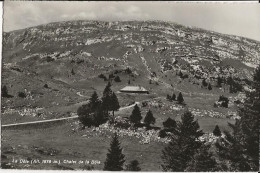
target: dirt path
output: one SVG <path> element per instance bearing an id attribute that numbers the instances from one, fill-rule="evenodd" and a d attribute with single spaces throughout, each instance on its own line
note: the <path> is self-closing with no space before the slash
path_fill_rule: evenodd
<path id="1" fill-rule="evenodd" d="M 10 124 L 2 125 L 2 128 L 6 127 L 17 126 L 24 125 L 37 124 L 46 123 L 58 121 L 62 121 L 65 120 L 78 118 L 78 116 L 71 116 L 73 117 L 69 117 L 63 118 L 53 119 L 38 121 L 28 122 L 20 123 Z"/>
<path id="2" fill-rule="evenodd" d="M 125 109 L 128 109 L 135 106 L 136 104 L 139 105 L 140 103 L 141 102 L 136 102 L 132 104 L 131 105 L 120 108 L 119 109 L 118 111 L 121 111 Z"/>
<path id="3" fill-rule="evenodd" d="M 20 123 L 10 124 L 2 125 L 2 128 L 14 127 L 17 126 L 28 125 L 32 125 L 46 123 L 61 121 L 67 120 L 70 119 L 75 119 L 79 117 L 77 116 L 71 116 L 73 117 L 69 117 L 54 119 L 44 120 L 38 121 L 28 122 Z M 128 109 L 133 107 L 137 104 L 140 104 L 140 102 L 135 102 L 134 104 L 120 108 L 117 112 L 121 111 L 125 109 Z"/>

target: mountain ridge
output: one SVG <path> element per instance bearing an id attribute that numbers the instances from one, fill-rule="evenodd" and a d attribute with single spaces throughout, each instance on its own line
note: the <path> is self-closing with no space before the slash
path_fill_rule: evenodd
<path id="1" fill-rule="evenodd" d="M 85 20 L 81 19 L 83 20 L 70 20 L 58 21 L 50 22 L 42 24 L 40 24 L 32 26 L 19 29 L 17 29 L 9 31 L 5 31 L 3 32 L 4 34 L 13 32 L 17 32 L 23 30 L 40 27 L 40 26 L 45 25 L 45 26 L 49 24 L 65 23 L 68 22 L 80 22 L 84 21 L 97 22 L 112 22 L 110 23 L 117 22 L 160 22 L 169 23 L 182 26 L 193 29 L 202 30 L 212 32 L 214 33 L 223 35 L 233 37 L 238 37 L 252 41 L 260 43 L 260 40 L 255 40 L 255 39 L 244 36 L 235 35 L 231 34 L 228 34 L 212 30 L 203 28 L 203 27 L 192 26 L 186 25 L 171 21 L 163 20 L 117 20 L 113 21 L 97 20 Z"/>

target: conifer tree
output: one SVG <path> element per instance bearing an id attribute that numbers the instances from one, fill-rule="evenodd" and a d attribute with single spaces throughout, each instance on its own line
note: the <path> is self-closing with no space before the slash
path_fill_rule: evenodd
<path id="1" fill-rule="evenodd" d="M 139 162 L 137 160 L 133 160 L 130 162 L 131 163 L 126 166 L 126 171 L 141 171 L 141 168 L 139 166 Z"/>
<path id="2" fill-rule="evenodd" d="M 185 101 L 184 100 L 181 92 L 180 92 L 177 98 L 178 103 L 181 104 Z"/>
<path id="3" fill-rule="evenodd" d="M 243 171 L 250 170 L 250 165 L 249 165 L 245 156 L 244 154 L 243 156 L 244 151 L 243 146 L 240 144 L 241 140 L 238 136 L 237 134 L 239 130 L 240 129 L 236 129 L 235 125 L 231 124 L 233 125 L 230 124 L 230 127 L 233 128 L 233 132 L 234 134 L 232 134 L 224 130 L 225 138 L 220 138 L 215 145 L 218 151 L 217 154 L 218 152 L 219 157 L 227 162 L 229 162 L 229 165 L 225 171 Z M 236 135 L 233 135 L 235 134 L 236 132 Z"/>
<path id="4" fill-rule="evenodd" d="M 213 134 L 218 137 L 220 137 L 222 134 L 220 129 L 218 125 L 216 125 L 213 131 Z"/>
<path id="5" fill-rule="evenodd" d="M 103 111 L 102 106 L 99 101 L 96 106 L 95 109 L 93 104 L 89 102 L 88 104 L 83 105 L 78 108 L 77 113 L 79 117 L 79 121 L 83 124 L 84 127 L 97 126 L 104 123 L 108 120 L 107 114 Z"/>
<path id="6" fill-rule="evenodd" d="M 71 71 L 72 76 L 73 75 L 75 75 L 75 73 L 73 69 Z"/>
<path id="7" fill-rule="evenodd" d="M 93 114 L 93 125 L 97 126 L 97 127 L 101 124 L 105 123 L 108 119 L 108 116 L 107 115 L 102 108 L 101 104 L 100 103 L 94 111 Z"/>
<path id="8" fill-rule="evenodd" d="M 212 153 L 210 152 L 209 151 L 210 146 L 204 144 L 194 155 L 192 160 L 188 163 L 188 166 L 185 171 L 190 172 L 210 172 L 217 171 L 218 169 L 218 165 Z"/>
<path id="9" fill-rule="evenodd" d="M 86 126 L 89 127 L 91 126 L 94 125 L 94 116 L 92 106 L 90 103 L 80 106 L 77 110 L 77 113 L 79 117 L 79 120 L 83 125 L 85 129 Z"/>
<path id="10" fill-rule="evenodd" d="M 209 85 L 208 84 L 204 78 L 202 81 L 202 85 L 205 87 Z"/>
<path id="11" fill-rule="evenodd" d="M 132 110 L 132 113 L 129 118 L 131 120 L 129 121 L 135 124 L 139 124 L 141 119 L 142 119 L 141 113 L 140 109 L 137 104 L 134 106 L 133 112 Z"/>
<path id="12" fill-rule="evenodd" d="M 108 82 L 103 92 L 103 96 L 109 95 L 113 95 L 112 94 L 111 86 L 112 86 L 110 82 Z"/>
<path id="13" fill-rule="evenodd" d="M 144 123 L 148 126 L 150 126 L 150 124 L 154 124 L 155 123 L 155 119 L 153 115 L 151 110 L 149 110 L 146 115 L 144 119 Z"/>
<path id="14" fill-rule="evenodd" d="M 4 85 L 1 89 L 1 93 L 2 97 L 8 97 L 9 96 L 8 91 L 6 86 Z"/>
<path id="15" fill-rule="evenodd" d="M 107 171 L 122 171 L 123 169 L 123 165 L 125 161 L 125 157 L 123 153 L 122 152 L 122 148 L 120 147 L 120 143 L 118 139 L 118 135 L 115 133 L 113 137 L 112 141 L 110 145 L 110 149 L 108 151 L 105 163 L 104 164 L 104 170 Z"/>
<path id="16" fill-rule="evenodd" d="M 105 123 L 108 119 L 107 115 L 103 109 L 101 102 L 98 98 L 98 96 L 96 92 L 94 91 L 89 100 L 89 103 L 86 104 L 79 107 L 77 111 L 77 113 L 79 117 L 80 122 L 85 126 L 89 127 L 93 125 L 95 126 L 99 126 L 101 124 Z"/>
<path id="17" fill-rule="evenodd" d="M 241 107 L 239 111 L 239 115 L 241 118 L 236 120 L 235 124 L 229 124 L 232 129 L 233 133 L 224 132 L 226 137 L 216 144 L 218 151 L 220 157 L 231 162 L 231 166 L 230 171 L 258 171 L 259 167 L 259 126 L 260 104 L 260 66 L 258 66 L 253 77 L 254 80 L 252 86 L 254 90 L 253 92 L 247 92 L 247 98 L 245 102 L 243 107 Z"/>
<path id="18" fill-rule="evenodd" d="M 111 98 L 113 93 L 111 89 L 111 84 L 109 81 L 105 88 L 103 92 L 102 101 L 102 106 L 104 110 L 107 114 L 108 116 L 108 111 L 112 111 L 111 106 Z"/>
<path id="19" fill-rule="evenodd" d="M 111 97 L 111 101 L 110 105 L 111 103 L 111 108 L 113 112 L 113 121 L 114 119 L 114 111 L 120 110 L 119 109 L 120 107 L 118 99 L 115 93 L 113 92 Z"/>
<path id="20" fill-rule="evenodd" d="M 196 150 L 200 148 L 202 144 L 198 138 L 203 135 L 203 133 L 200 129 L 198 122 L 194 120 L 194 116 L 189 112 L 185 112 L 182 116 L 181 120 L 182 121 L 177 123 L 177 126 L 173 132 L 172 137 L 171 135 L 171 140 L 162 152 L 162 158 L 163 162 L 162 167 L 164 171 L 171 171 L 175 172 L 180 171 L 184 172 L 187 166 L 187 165 L 191 160 L 196 151 Z"/>
<path id="21" fill-rule="evenodd" d="M 208 85 L 208 90 L 212 90 L 212 87 L 210 83 Z"/>
<path id="22" fill-rule="evenodd" d="M 176 125 L 176 121 L 170 118 L 167 119 L 167 120 L 163 122 L 164 129 L 165 128 L 175 128 L 177 124 Z"/>
<path id="23" fill-rule="evenodd" d="M 221 79 L 219 75 L 217 78 L 217 87 L 221 87 L 223 82 L 222 77 Z"/>
<path id="24" fill-rule="evenodd" d="M 119 76 L 116 76 L 114 79 L 115 82 L 121 82 L 121 80 Z"/>
<path id="25" fill-rule="evenodd" d="M 95 110 L 97 110 L 95 109 L 99 106 L 100 102 L 100 101 L 96 92 L 95 90 L 91 96 L 90 101 L 91 106 L 92 104 L 92 109 Z"/>
<path id="26" fill-rule="evenodd" d="M 168 93 L 166 97 L 167 100 L 171 100 L 171 97 Z"/>
<path id="27" fill-rule="evenodd" d="M 183 74 L 180 69 L 179 74 L 180 78 L 183 78 Z"/>
<path id="28" fill-rule="evenodd" d="M 176 100 L 176 96 L 173 92 L 172 98 L 171 96 L 171 100 Z"/>

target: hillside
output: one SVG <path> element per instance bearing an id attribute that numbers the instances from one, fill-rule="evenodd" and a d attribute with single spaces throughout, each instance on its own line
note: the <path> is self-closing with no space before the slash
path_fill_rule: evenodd
<path id="1" fill-rule="evenodd" d="M 128 117 L 133 109 L 127 106 L 139 101 L 143 117 L 150 108 L 156 119 L 155 126 L 162 127 L 162 123 L 169 117 L 179 120 L 182 113 L 188 108 L 195 116 L 204 132 L 211 133 L 217 123 L 222 130 L 228 130 L 228 122 L 233 123 L 235 118 L 239 118 L 237 114 L 237 109 L 244 100 L 244 90 L 250 90 L 250 86 L 254 69 L 260 62 L 260 42 L 241 37 L 222 34 L 197 28 L 183 26 L 179 24 L 159 21 L 135 21 L 113 22 L 91 21 L 67 21 L 47 24 L 6 33 L 3 34 L 2 86 L 6 86 L 9 97 L 2 97 L 2 105 L 1 120 L 2 124 L 7 124 L 65 117 L 75 116 L 79 106 L 85 103 L 95 90 L 101 98 L 104 89 L 108 81 L 112 81 L 112 89 L 119 99 L 120 107 L 127 107 L 115 113 L 118 117 Z M 69 124 L 62 125 L 55 129 L 37 130 L 37 134 L 29 129 L 24 132 L 18 131 L 4 131 L 3 144 L 4 151 L 15 150 L 10 148 L 21 144 L 21 151 L 12 151 L 22 155 L 29 151 L 34 153 L 33 145 L 53 148 L 62 144 L 62 149 L 67 148 L 72 137 L 82 142 L 85 131 L 76 133 L 69 128 L 76 129 L 77 122 L 69 121 Z M 104 158 L 93 151 L 99 152 L 100 145 L 95 142 L 108 136 L 103 136 L 99 139 L 96 134 L 91 141 L 86 141 L 93 147 L 88 152 L 83 154 L 80 158 L 89 155 L 102 159 Z M 120 93 L 119 90 L 128 85 L 135 86 L 141 86 L 148 90 L 150 94 L 134 94 Z M 145 161 L 150 159 L 148 155 L 140 159 L 142 170 L 154 171 L 160 170 L 158 166 L 158 160 L 151 160 L 151 170 Z M 165 96 L 174 94 L 178 95 L 180 91 L 183 95 L 186 106 L 178 104 L 174 101 L 167 100 Z M 228 109 L 215 104 L 222 94 L 229 99 Z M 77 158 L 79 156 L 71 151 L 77 151 L 76 146 L 70 151 L 65 151 L 61 157 L 66 154 Z M 40 142 L 48 133 L 51 137 L 44 144 Z M 140 154 L 141 151 L 128 152 L 130 158 L 134 157 L 134 153 Z M 153 140 L 151 144 L 158 148 L 162 146 Z M 128 146 L 129 138 L 124 138 L 124 146 Z M 139 139 L 132 137 L 136 145 L 140 143 Z M 35 135 L 30 142 L 31 132 Z M 118 75 L 121 81 L 114 81 Z M 160 151 L 153 154 L 159 157 Z M 56 131 L 60 137 L 55 139 Z M 14 141 L 16 135 L 20 141 Z M 24 137 L 28 142 L 21 141 Z M 131 146 L 131 151 L 137 148 Z M 55 169 L 62 169 L 55 167 L 49 167 Z M 88 129 L 86 133 L 90 134 Z"/>
<path id="2" fill-rule="evenodd" d="M 249 83 L 254 67 L 259 64 L 260 54 L 260 46 L 259 42 L 235 36 L 230 36 L 208 31 L 201 29 L 182 26 L 177 24 L 157 21 L 137 22 L 139 21 L 121 22 L 77 21 L 68 21 L 48 24 L 16 31 L 4 33 L 3 42 L 3 85 L 7 85 L 9 93 L 17 97 L 17 93 L 25 91 L 28 97 L 24 99 L 12 99 L 8 102 L 3 102 L 4 107 L 16 109 L 20 106 L 46 108 L 66 106 L 86 100 L 84 96 L 89 97 L 93 90 L 97 90 L 100 94 L 106 83 L 103 79 L 99 78 L 100 73 L 107 76 L 113 73 L 123 80 L 113 85 L 116 91 L 127 85 L 129 79 L 132 85 L 141 85 L 146 87 L 152 94 L 165 97 L 167 93 L 177 92 L 181 91 L 185 94 L 210 94 L 220 92 L 219 88 L 215 88 L 210 92 L 200 87 L 202 79 L 205 79 L 214 86 L 216 82 L 217 76 L 232 77 L 244 86 Z M 180 71 L 189 77 L 183 81 L 176 74 Z M 48 88 L 43 88 L 44 84 L 48 84 Z M 130 71 L 126 71 L 129 67 Z"/>

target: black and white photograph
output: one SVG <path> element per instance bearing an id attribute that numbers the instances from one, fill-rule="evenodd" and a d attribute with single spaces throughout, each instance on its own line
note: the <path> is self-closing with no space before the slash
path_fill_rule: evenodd
<path id="1" fill-rule="evenodd" d="M 3 7 L 1 86 L 1 170 L 57 170 L 84 171 L 201 172 L 257 172 L 259 168 L 259 127 L 260 105 L 260 6 L 258 2 L 181 2 L 159 1 L 4 1 Z"/>

